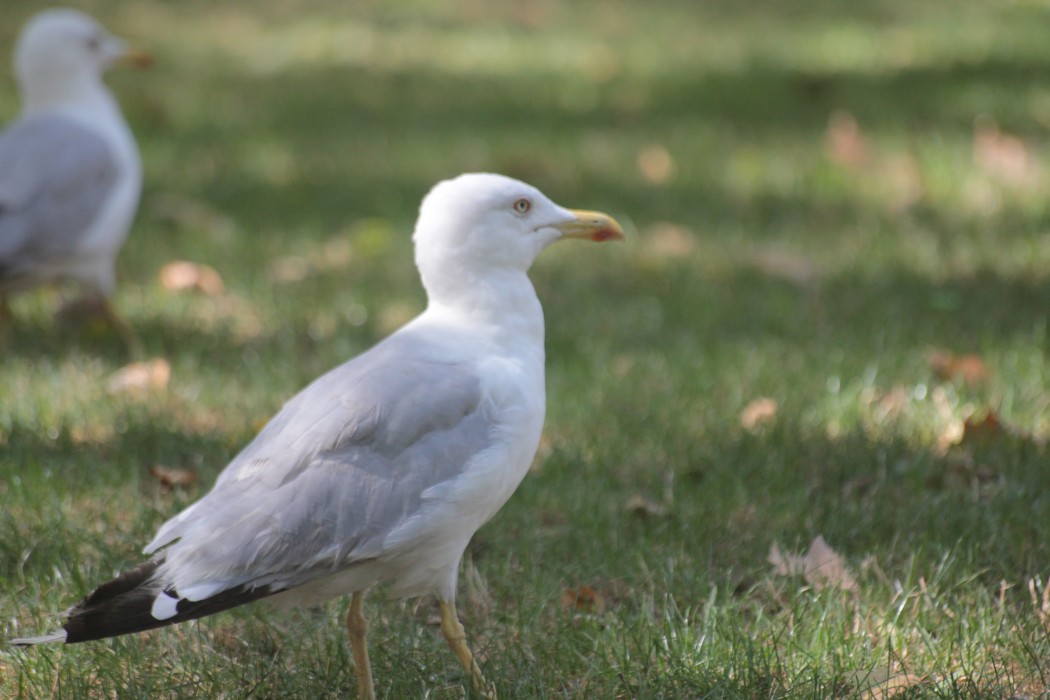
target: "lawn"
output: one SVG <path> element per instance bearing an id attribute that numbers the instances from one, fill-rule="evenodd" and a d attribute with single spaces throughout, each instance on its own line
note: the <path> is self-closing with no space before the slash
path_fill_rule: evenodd
<path id="1" fill-rule="evenodd" d="M 68 606 L 112 574 L 135 563 L 160 523 L 207 491 L 215 476 L 285 400 L 318 374 L 364 350 L 420 310 L 425 300 L 412 264 L 410 235 L 418 203 L 433 182 L 463 171 L 488 169 L 528 180 L 563 205 L 609 211 L 630 229 L 626 246 L 559 245 L 543 254 L 531 273 L 547 315 L 548 415 L 539 459 L 513 498 L 473 539 L 460 574 L 459 611 L 483 669 L 503 698 L 1029 698 L 1050 693 L 1050 213 L 1046 195 L 1050 181 L 1050 6 L 1031 0 L 710 1 L 544 0 L 486 3 L 267 0 L 235 3 L 86 0 L 76 3 L 157 57 L 151 72 L 115 72 L 109 79 L 142 146 L 146 181 L 139 216 L 121 257 L 116 304 L 139 339 L 131 350 L 104 329 L 55 323 L 61 299 L 49 290 L 18 297 L 0 352 L 0 639 L 50 631 Z M 18 698 L 335 698 L 357 692 L 343 622 L 346 600 L 315 610 L 276 612 L 256 605 L 151 633 L 67 647 L 0 648 L 0 696 Z M 387 602 L 379 591 L 368 598 L 372 661 L 381 698 L 472 696 L 436 625 L 433 601 Z M 38 2 L 5 0 L 0 11 L 0 121 L 18 112 L 7 47 Z M 176 259 L 209 265 L 225 283 L 221 292 L 174 292 L 159 282 L 160 269 Z M 141 391 L 114 391 L 111 378 L 129 362 L 167 361 L 171 379 Z M 189 484 L 166 485 L 155 467 L 175 470 Z"/>

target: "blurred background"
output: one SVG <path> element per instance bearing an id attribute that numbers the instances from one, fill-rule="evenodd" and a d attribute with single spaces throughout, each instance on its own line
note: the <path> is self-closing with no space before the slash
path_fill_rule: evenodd
<path id="1" fill-rule="evenodd" d="M 509 697 L 839 696 L 898 687 L 940 697 L 1033 694 L 1047 690 L 1048 498 L 1050 243 L 1047 197 L 1050 120 L 1050 4 L 1033 0 L 681 1 L 357 2 L 274 0 L 243 2 L 85 0 L 74 4 L 157 59 L 150 71 L 115 70 L 108 79 L 140 144 L 146 177 L 139 214 L 120 259 L 117 305 L 142 342 L 144 357 L 129 357 L 116 338 L 55 324 L 56 296 L 43 291 L 18 298 L 0 366 L 0 473 L 5 635 L 41 629 L 101 575 L 137 560 L 136 549 L 169 514 L 194 499 L 275 410 L 307 381 L 364 349 L 420 311 L 424 298 L 411 263 L 410 233 L 420 199 L 436 181 L 467 171 L 496 171 L 531 182 L 563 206 L 607 210 L 629 227 L 626 246 L 556 246 L 538 261 L 532 275 L 547 314 L 549 411 L 535 474 L 472 545 L 463 613 L 489 674 Z M 321 634 L 274 662 L 272 648 L 223 637 L 225 629 L 271 629 L 248 613 L 201 624 L 211 643 L 260 675 L 262 692 L 311 695 L 352 682 L 338 672 L 342 638 Z M 391 606 L 375 674 L 409 697 L 454 666 L 428 634 L 426 609 L 404 624 Z M 19 112 L 9 48 L 39 1 L 5 0 L 0 10 L 0 121 Z M 96 687 L 146 693 L 143 676 L 106 659 L 98 647 L 68 653 L 54 676 L 76 689 L 76 660 L 106 669 Z M 229 677 L 200 675 L 208 660 L 189 636 L 153 643 L 176 648 L 199 693 L 229 687 Z M 821 534 L 850 577 L 816 584 L 802 561 Z M 48 687 L 25 662 L 0 656 L 1 689 Z M 117 377 L 130 360 L 157 362 L 128 391 Z M 270 664 L 314 671 L 281 681 L 266 675 Z M 174 281 L 161 272 L 175 260 L 196 264 Z M 438 696 L 461 692 L 453 675 Z"/>

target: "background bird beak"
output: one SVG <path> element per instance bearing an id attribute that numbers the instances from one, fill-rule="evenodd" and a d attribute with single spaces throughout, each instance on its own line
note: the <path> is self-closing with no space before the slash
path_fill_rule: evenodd
<path id="1" fill-rule="evenodd" d="M 122 53 L 115 61 L 115 65 L 122 66 L 129 66 L 140 69 L 150 68 L 154 61 L 153 56 L 147 52 L 138 49 L 130 48 Z"/>
<path id="2" fill-rule="evenodd" d="M 581 210 L 571 210 L 569 211 L 575 218 L 554 227 L 562 232 L 562 238 L 573 238 L 590 240 L 596 242 L 602 242 L 614 240 L 623 241 L 625 237 L 623 230 L 619 223 L 608 215 L 600 212 Z"/>

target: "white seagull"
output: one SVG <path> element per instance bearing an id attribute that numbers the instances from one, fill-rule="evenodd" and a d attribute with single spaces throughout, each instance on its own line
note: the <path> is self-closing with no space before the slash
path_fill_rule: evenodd
<path id="1" fill-rule="evenodd" d="M 107 300 L 115 287 L 115 260 L 129 230 L 139 199 L 142 181 L 141 163 L 136 143 L 114 97 L 103 82 L 103 72 L 118 62 L 148 65 L 149 56 L 130 48 L 84 13 L 71 9 L 50 9 L 35 15 L 21 32 L 14 51 L 14 67 L 22 101 L 22 115 L 0 134 L 0 317 L 6 315 L 6 295 L 38 285 L 70 280 L 80 283 L 95 310 L 116 322 Z"/>
<path id="2" fill-rule="evenodd" d="M 525 475 L 536 452 L 545 415 L 544 324 L 542 308 L 526 272 L 539 253 L 551 243 L 568 238 L 602 241 L 624 238 L 619 224 L 603 213 L 563 209 L 530 185 L 495 174 L 467 174 L 437 184 L 423 201 L 414 233 L 415 258 L 429 302 L 424 312 L 370 350 L 323 375 L 291 399 L 223 471 L 210 493 L 165 523 L 144 551 L 153 558 L 98 588 L 68 611 L 63 630 L 49 636 L 12 640 L 21 645 L 55 641 L 74 643 L 140 631 L 197 618 L 269 596 L 285 604 L 309 604 L 351 593 L 347 623 L 361 698 L 374 698 L 362 605 L 366 590 L 385 581 L 394 597 L 436 596 L 440 604 L 442 633 L 480 692 L 490 692 L 468 646 L 454 606 L 458 565 L 471 536 L 506 502 Z"/>

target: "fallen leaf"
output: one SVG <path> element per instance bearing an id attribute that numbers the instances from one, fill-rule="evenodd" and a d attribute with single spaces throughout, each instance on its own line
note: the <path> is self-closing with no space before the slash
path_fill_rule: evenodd
<path id="1" fill-rule="evenodd" d="M 646 498 L 638 493 L 628 498 L 624 506 L 624 511 L 630 514 L 635 515 L 649 517 L 665 517 L 669 514 L 670 510 L 666 504 L 657 502 Z"/>
<path id="2" fill-rule="evenodd" d="M 664 146 L 656 144 L 644 147 L 637 153 L 637 166 L 644 179 L 650 183 L 659 185 L 668 182 L 674 174 L 675 163 L 670 153 Z"/>
<path id="3" fill-rule="evenodd" d="M 661 258 L 671 258 L 688 256 L 694 252 L 696 245 L 693 232 L 684 226 L 669 222 L 657 222 L 647 228 L 643 237 L 643 244 L 648 251 Z"/>
<path id="4" fill-rule="evenodd" d="M 170 364 L 166 359 L 156 358 L 148 361 L 130 364 L 118 370 L 111 375 L 107 383 L 107 391 L 114 394 L 127 393 L 141 393 L 149 391 L 162 391 L 167 387 L 171 374 Z"/>
<path id="5" fill-rule="evenodd" d="M 347 267 L 352 261 L 356 253 L 351 239 L 362 240 L 355 232 L 365 232 L 365 238 L 375 238 L 370 222 L 360 222 L 349 229 L 318 243 L 300 245 L 297 254 L 276 258 L 269 264 L 269 275 L 274 282 L 281 284 L 299 282 L 313 275 L 338 271 Z"/>
<path id="6" fill-rule="evenodd" d="M 818 535 L 811 543 L 805 555 L 787 554 L 781 553 L 777 544 L 772 545 L 768 558 L 769 563 L 773 565 L 775 575 L 794 576 L 801 576 L 817 590 L 832 587 L 847 591 L 855 591 L 857 587 L 856 581 L 842 557 L 827 544 L 823 537 Z"/>
<path id="7" fill-rule="evenodd" d="M 804 288 L 810 288 L 815 286 L 820 282 L 821 273 L 818 267 L 810 257 L 796 253 L 777 249 L 763 248 L 753 255 L 751 259 L 753 265 L 770 277 L 792 283 Z"/>
<path id="8" fill-rule="evenodd" d="M 887 667 L 878 667 L 869 671 L 853 673 L 852 680 L 860 692 L 860 697 L 864 700 L 886 700 L 895 696 L 912 687 L 926 682 L 925 677 L 907 673 L 898 673 Z"/>
<path id="9" fill-rule="evenodd" d="M 960 442 L 987 441 L 1000 437 L 1004 432 L 1004 426 L 994 410 L 989 409 L 980 417 L 972 415 L 963 421 L 963 432 Z"/>
<path id="10" fill-rule="evenodd" d="M 1023 140 L 1015 136 L 1002 132 L 996 122 L 988 116 L 982 116 L 975 119 L 973 142 L 974 159 L 986 173 L 1008 184 L 1018 186 L 1034 185 L 1038 179 L 1038 165 Z"/>
<path id="11" fill-rule="evenodd" d="M 832 162 L 852 170 L 859 170 L 868 165 L 871 159 L 868 144 L 854 116 L 850 113 L 843 110 L 837 110 L 831 114 L 825 135 L 825 147 L 829 158 Z"/>
<path id="12" fill-rule="evenodd" d="M 155 478 L 163 490 L 169 490 L 175 487 L 184 488 L 193 485 L 197 480 L 197 475 L 195 471 L 184 468 L 171 468 L 160 465 L 152 465 L 149 470 L 150 475 Z"/>
<path id="13" fill-rule="evenodd" d="M 771 422 L 775 419 L 777 413 L 778 407 L 776 400 L 768 397 L 762 397 L 751 401 L 741 412 L 739 418 L 740 423 L 743 428 L 752 432 L 764 425 Z"/>
<path id="14" fill-rule="evenodd" d="M 564 591 L 561 598 L 561 605 L 564 611 L 577 611 L 591 613 L 599 613 L 603 611 L 605 607 L 605 602 L 603 596 L 590 586 L 585 585 L 577 589 L 569 588 Z"/>
<path id="15" fill-rule="evenodd" d="M 224 284 L 221 277 L 215 269 L 207 265 L 183 261 L 177 261 L 166 264 L 160 271 L 159 276 L 162 287 L 167 291 L 176 292 L 192 291 L 204 293 L 209 296 L 218 296 L 224 292 Z"/>
<path id="16" fill-rule="evenodd" d="M 948 381 L 960 378 L 968 385 L 973 386 L 986 382 L 990 375 L 990 371 L 983 359 L 975 354 L 969 354 L 957 355 L 949 351 L 936 349 L 931 351 L 928 355 L 928 363 L 931 369 L 939 379 Z"/>

